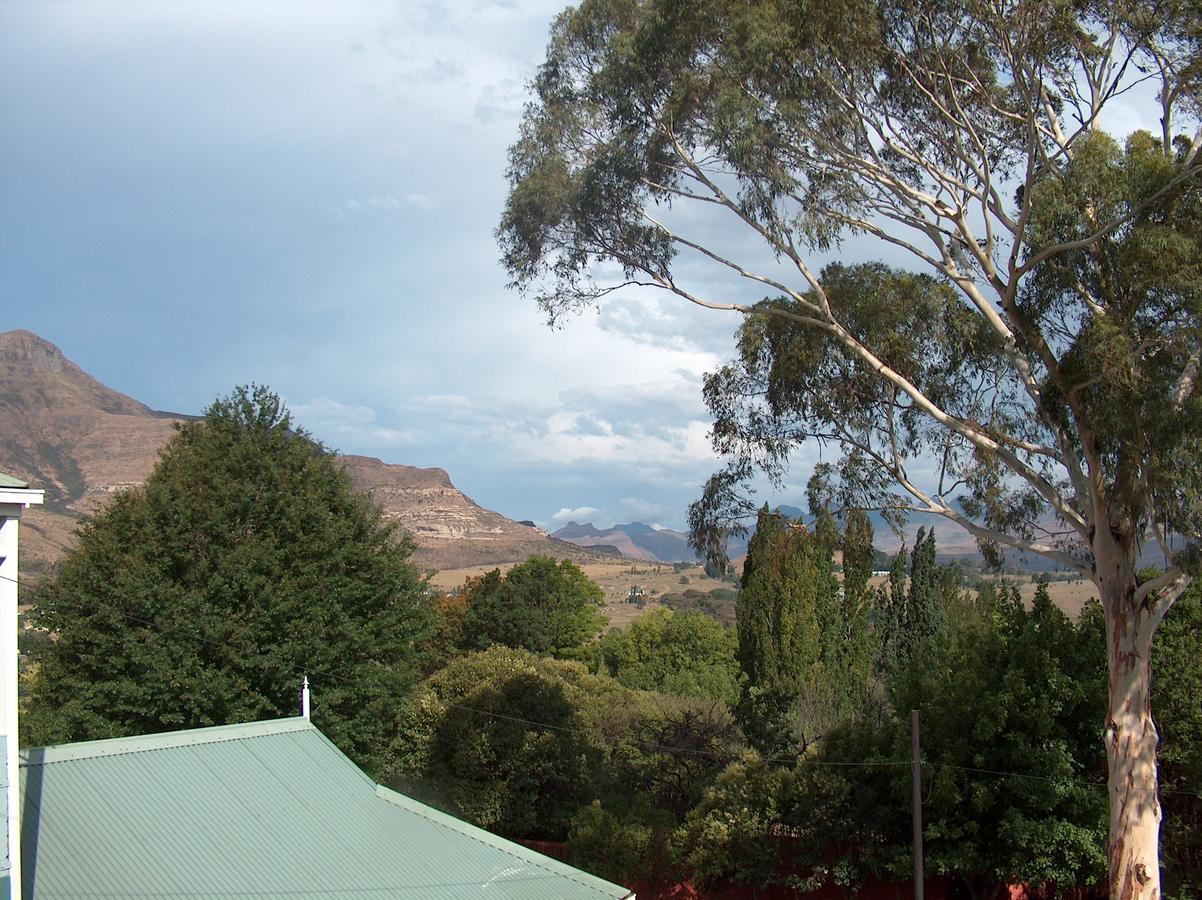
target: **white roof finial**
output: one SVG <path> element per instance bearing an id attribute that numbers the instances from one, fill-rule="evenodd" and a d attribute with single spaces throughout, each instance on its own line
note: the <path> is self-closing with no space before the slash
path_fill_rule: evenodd
<path id="1" fill-rule="evenodd" d="M 303 677 L 301 697 L 301 713 L 302 717 L 308 720 L 310 717 L 310 698 L 309 683 L 306 673 Z"/>

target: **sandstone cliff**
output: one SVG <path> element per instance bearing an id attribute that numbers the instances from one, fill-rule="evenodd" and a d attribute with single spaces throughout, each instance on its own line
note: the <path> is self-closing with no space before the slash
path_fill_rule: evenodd
<path id="1" fill-rule="evenodd" d="M 154 466 L 160 448 L 172 437 L 174 423 L 190 417 L 157 411 L 100 383 L 64 356 L 57 347 L 27 330 L 0 333 L 0 469 L 46 490 L 46 505 L 23 516 L 22 567 L 34 572 L 50 567 L 70 548 L 75 522 L 115 492 L 141 483 Z M 588 552 L 481 507 L 455 488 L 445 470 L 389 464 L 360 455 L 340 457 L 357 487 L 370 493 L 388 518 L 396 521 L 413 536 L 418 548 L 413 558 L 421 567 L 442 569 L 517 562 L 534 553 L 547 553 L 560 558 L 589 559 Z"/>

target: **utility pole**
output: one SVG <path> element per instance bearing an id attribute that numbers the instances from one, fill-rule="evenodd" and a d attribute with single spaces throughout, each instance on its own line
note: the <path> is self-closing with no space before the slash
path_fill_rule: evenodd
<path id="1" fill-rule="evenodd" d="M 918 710 L 911 710 L 912 790 L 913 842 L 914 874 L 914 900 L 924 900 L 923 848 L 922 839 L 922 789 L 921 758 Z"/>

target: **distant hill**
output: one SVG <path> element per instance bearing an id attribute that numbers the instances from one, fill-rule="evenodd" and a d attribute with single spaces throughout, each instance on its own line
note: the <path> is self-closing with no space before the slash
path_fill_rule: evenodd
<path id="1" fill-rule="evenodd" d="M 46 491 L 45 507 L 31 509 L 22 519 L 22 563 L 34 572 L 52 565 L 69 550 L 79 516 L 95 510 L 110 494 L 141 483 L 153 468 L 160 448 L 174 435 L 174 423 L 196 417 L 156 410 L 100 383 L 64 356 L 59 348 L 29 331 L 0 332 L 0 471 L 17 476 Z M 396 520 L 416 541 L 415 563 L 425 568 L 445 569 L 519 562 L 535 552 L 587 562 L 596 554 L 481 507 L 457 489 L 443 469 L 388 464 L 365 456 L 340 456 L 355 485 L 373 496 L 386 518 Z"/>
<path id="2" fill-rule="evenodd" d="M 590 523 L 579 524 L 573 521 L 550 534 L 555 538 L 585 547 L 596 548 L 606 545 L 616 548 L 623 556 L 650 561 L 667 562 L 696 562 L 699 558 L 689 545 L 687 533 L 665 528 L 658 528 L 639 522 L 620 524 L 607 529 L 599 529 Z M 746 539 L 732 538 L 729 551 L 732 558 L 746 552 Z"/>

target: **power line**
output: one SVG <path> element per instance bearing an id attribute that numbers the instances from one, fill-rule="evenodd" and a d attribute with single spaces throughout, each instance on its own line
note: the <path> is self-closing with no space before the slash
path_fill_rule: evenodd
<path id="1" fill-rule="evenodd" d="M 1047 776 L 963 766 L 950 763 L 924 762 L 924 766 L 1002 777 L 1081 785 L 1105 790 L 1109 787 L 1103 783 L 1078 779 L 1063 779 Z M 554 731 L 588 736 L 594 734 L 585 728 L 554 724 L 482 709 L 439 699 L 443 706 L 487 717 Z M 767 757 L 762 761 L 800 766 L 839 768 L 882 768 L 905 767 L 912 764 L 909 760 L 851 761 L 816 760 L 793 757 Z M 112 612 L 164 634 L 172 634 L 193 639 L 216 647 L 225 648 L 227 644 L 197 633 L 171 627 L 127 612 L 116 606 L 105 606 L 103 610 Z M 636 740 L 631 743 L 642 748 L 665 753 L 674 753 L 720 759 L 732 759 L 734 754 L 702 749 L 665 745 L 653 742 Z M 296 674 L 321 677 L 352 685 L 358 683 L 357 679 L 339 673 L 300 666 L 291 666 Z M 1158 794 L 1181 796 L 1202 797 L 1202 793 L 1158 788 Z M 71 604 L 81 610 L 85 608 L 82 604 Z M 6 580 L 16 583 L 16 579 L 0 576 Z M 1131 788 L 1144 791 L 1153 790 L 1146 788 Z M 102 607 L 96 607 L 94 611 L 102 611 Z"/>
<path id="2" fill-rule="evenodd" d="M 559 725 L 481 709 L 463 704 L 440 700 L 443 706 L 497 719 L 515 722 L 533 727 L 583 735 L 592 735 L 586 728 Z M 165 634 L 171 634 L 189 638 L 224 649 L 227 644 L 193 632 L 171 627 L 127 612 L 116 606 L 107 606 L 102 609 L 111 612 Z M 810 761 L 782 757 L 778 758 L 767 758 L 765 762 L 787 762 L 838 767 L 880 767 L 908 765 L 905 761 L 842 762 L 814 760 Z M 710 757 L 720 759 L 732 758 L 734 754 L 695 748 L 672 746 L 645 741 L 633 741 L 637 746 L 658 751 Z M 338 673 L 300 666 L 291 666 L 292 670 L 297 674 L 327 678 L 349 684 L 357 684 L 357 679 Z M 72 604 L 78 609 L 84 609 L 83 604 Z M 95 611 L 102 611 L 100 607 L 96 607 Z"/>

